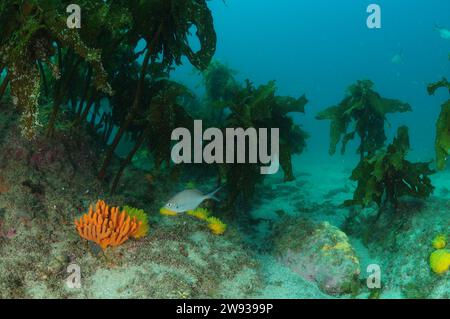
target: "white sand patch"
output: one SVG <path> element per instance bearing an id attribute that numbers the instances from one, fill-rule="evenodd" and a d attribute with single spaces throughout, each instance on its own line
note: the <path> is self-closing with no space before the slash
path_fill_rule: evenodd
<path id="1" fill-rule="evenodd" d="M 138 267 L 130 266 L 130 267 L 111 269 L 100 269 L 90 278 L 91 282 L 89 289 L 90 298 L 112 299 L 119 298 L 133 298 L 135 295 L 130 287 L 136 284 L 139 279 L 139 275 L 142 270 Z"/>
<path id="2" fill-rule="evenodd" d="M 294 299 L 300 298 L 309 299 L 328 299 L 332 297 L 321 292 L 316 284 L 307 281 L 280 263 L 273 257 L 269 255 L 263 255 L 259 257 L 262 264 L 262 271 L 265 282 L 265 287 L 257 294 L 253 298 L 270 298 L 279 299 L 277 298 Z"/>

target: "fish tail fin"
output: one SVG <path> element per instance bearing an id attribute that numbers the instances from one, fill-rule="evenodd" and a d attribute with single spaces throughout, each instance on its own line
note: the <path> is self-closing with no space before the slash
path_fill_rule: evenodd
<path id="1" fill-rule="evenodd" d="M 211 199 L 217 201 L 221 201 L 214 195 L 224 187 L 222 186 L 218 187 L 217 189 L 210 193 L 205 196 L 207 199 Z"/>

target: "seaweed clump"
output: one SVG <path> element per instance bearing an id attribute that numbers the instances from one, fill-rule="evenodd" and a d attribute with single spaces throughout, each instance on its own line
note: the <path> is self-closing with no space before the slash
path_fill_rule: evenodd
<path id="1" fill-rule="evenodd" d="M 398 207 L 399 199 L 403 196 L 410 196 L 423 199 L 429 197 L 434 188 L 429 177 L 434 171 L 429 168 L 430 163 L 422 162 L 413 163 L 405 159 L 410 146 L 409 143 L 408 128 L 403 126 L 398 129 L 397 135 L 389 146 L 384 150 L 380 150 L 372 156 L 363 159 L 354 170 L 350 178 L 358 183 L 352 200 L 349 200 L 344 203 L 345 206 L 358 205 L 367 206 L 374 202 L 379 206 L 377 219 L 385 209 L 391 207 L 396 211 Z"/>
<path id="2" fill-rule="evenodd" d="M 143 109 L 140 116 L 133 121 L 133 125 L 129 129 L 134 145 L 122 162 L 115 176 L 112 187 L 112 191 L 115 191 L 126 168 L 132 161 L 136 153 L 145 145 L 149 152 L 153 157 L 155 169 L 159 170 L 164 163 L 166 163 L 166 168 L 170 170 L 171 150 L 171 137 L 172 131 L 178 127 L 183 127 L 190 128 L 192 125 L 192 117 L 188 114 L 183 105 L 183 100 L 192 96 L 192 93 L 184 86 L 176 82 L 168 80 L 161 80 L 159 84 L 160 87 L 152 98 L 147 108 Z"/>
<path id="3" fill-rule="evenodd" d="M 384 126 L 386 121 L 386 115 L 390 113 L 403 112 L 411 111 L 411 106 L 407 103 L 394 99 L 385 98 L 373 90 L 373 82 L 369 80 L 361 80 L 348 88 L 349 94 L 336 106 L 329 107 L 318 114 L 316 118 L 320 120 L 331 120 L 330 133 L 330 142 L 329 151 L 330 155 L 335 154 L 338 143 L 341 142 L 341 153 L 344 155 L 348 142 L 354 139 L 356 135 L 360 138 L 360 144 L 357 151 L 360 155 L 362 160 L 365 155 L 371 156 L 379 149 L 383 147 L 386 137 Z M 349 126 L 354 123 L 354 130 L 349 132 Z"/>
<path id="4" fill-rule="evenodd" d="M 276 95 L 276 85 L 275 80 L 257 87 L 251 82 L 247 80 L 244 86 L 235 89 L 229 102 L 229 113 L 224 122 L 225 127 L 233 127 L 246 129 L 253 128 L 257 129 L 262 128 L 279 128 L 279 163 L 284 173 L 284 181 L 291 181 L 295 179 L 292 168 L 291 158 L 293 154 L 301 154 L 306 146 L 306 140 L 309 136 L 293 119 L 289 113 L 305 113 L 305 106 L 308 101 L 304 95 L 298 98 Z M 260 172 L 260 166 L 266 164 L 246 162 L 245 164 L 238 163 L 222 165 L 220 169 L 220 176 L 225 178 L 229 196 L 228 201 L 229 205 L 240 202 L 247 205 L 254 194 L 256 185 L 264 179 Z M 272 141 L 268 141 L 269 150 Z"/>
<path id="5" fill-rule="evenodd" d="M 228 67 L 228 66 L 218 61 L 212 61 L 206 70 L 202 72 L 207 98 L 210 102 L 216 103 L 225 102 L 230 100 L 232 96 L 233 91 L 238 84 L 234 76 L 236 72 Z"/>
<path id="6" fill-rule="evenodd" d="M 120 125 L 117 133 L 114 137 L 106 154 L 98 176 L 100 180 L 105 178 L 107 170 L 114 156 L 114 153 L 123 137 L 129 130 L 135 120 L 139 118 L 142 105 L 149 105 L 142 102 L 146 86 L 146 77 L 149 75 L 154 78 L 155 66 L 160 66 L 162 70 L 169 74 L 174 65 L 182 65 L 182 57 L 186 57 L 193 66 L 200 70 L 206 70 L 215 52 L 217 39 L 214 27 L 212 15 L 205 0 L 174 1 L 154 0 L 140 1 L 136 0 L 128 2 L 130 12 L 133 18 L 133 23 L 125 39 L 134 45 L 130 46 L 133 51 L 138 45 L 140 40 L 145 40 L 145 47 L 139 52 L 134 61 L 138 58 L 143 56 L 143 60 L 136 75 L 136 86 L 128 101 L 124 104 L 126 108 L 120 120 Z M 197 29 L 196 34 L 200 44 L 200 49 L 194 52 L 188 38 L 194 27 Z M 117 106 L 123 109 L 123 104 Z"/>
<path id="7" fill-rule="evenodd" d="M 235 78 L 236 71 L 233 70 L 226 65 L 218 61 L 212 61 L 206 70 L 202 72 L 203 82 L 205 89 L 206 97 L 205 110 L 203 110 L 204 116 L 210 120 L 212 126 L 220 126 L 220 124 L 224 119 L 226 109 L 233 96 L 233 92 L 235 92 L 239 85 Z"/>
<path id="8" fill-rule="evenodd" d="M 79 132 L 80 125 L 88 123 L 92 129 L 108 147 L 98 174 L 98 179 L 103 180 L 120 144 L 126 136 L 131 135 L 136 146 L 126 157 L 119 169 L 113 187 L 115 188 L 125 166 L 129 164 L 136 151 L 151 133 L 147 119 L 161 110 L 161 96 L 172 95 L 166 81 L 174 67 L 181 64 L 184 57 L 197 69 L 206 70 L 215 52 L 217 39 L 212 15 L 205 0 L 168 1 L 162 0 L 103 1 L 99 0 L 81 0 L 76 3 L 83 9 L 82 29 L 72 29 L 68 27 L 66 9 L 71 1 L 5 0 L 0 3 L 0 23 L 2 30 L 0 37 L 0 74 L 5 74 L 5 78 L 0 82 L 0 99 L 7 93 L 22 115 L 21 126 L 23 135 L 28 139 L 34 139 L 39 127 L 46 125 L 46 136 L 52 139 L 61 128 L 72 136 Z M 177 115 L 174 108 L 170 107 L 152 128 L 161 127 Z M 70 124 L 60 125 L 62 112 L 67 112 L 73 120 Z M 198 49 L 192 46 L 191 36 L 196 36 L 200 45 Z M 156 148 L 163 147 L 162 143 L 154 143 Z M 155 153 L 162 153 L 166 150 L 156 149 Z M 150 108 L 155 109 L 151 115 Z"/>
<path id="9" fill-rule="evenodd" d="M 108 94 L 112 94 L 112 90 L 107 81 L 107 76 L 102 64 L 101 51 L 88 47 L 76 30 L 67 28 L 66 17 L 58 12 L 56 4 L 52 1 L 18 1 L 10 0 L 2 2 L 0 9 L 0 22 L 2 26 L 2 32 L 0 36 L 0 70 L 6 69 L 6 82 L 10 87 L 10 93 L 12 100 L 22 115 L 21 122 L 22 134 L 29 139 L 33 138 L 39 125 L 38 118 L 39 101 L 41 90 L 41 82 L 45 80 L 42 63 L 43 61 L 52 72 L 57 82 L 54 101 L 54 116 L 63 97 L 63 93 L 67 90 L 77 66 L 84 60 L 94 71 L 94 76 L 96 88 Z M 65 60 L 67 68 L 63 68 L 62 54 L 63 48 L 74 57 L 71 61 Z M 102 2 L 97 2 L 100 7 Z M 54 124 L 51 120 L 50 124 Z"/>
<path id="10" fill-rule="evenodd" d="M 436 165 L 438 170 L 442 170 L 445 168 L 448 156 L 450 153 L 450 98 L 441 107 L 441 111 L 438 119 L 436 125 L 436 138 L 435 143 L 436 161 Z M 450 94 L 450 83 L 445 77 L 443 79 L 435 83 L 430 84 L 427 88 L 427 90 L 430 95 L 434 95 L 437 90 L 441 88 L 447 89 Z"/>

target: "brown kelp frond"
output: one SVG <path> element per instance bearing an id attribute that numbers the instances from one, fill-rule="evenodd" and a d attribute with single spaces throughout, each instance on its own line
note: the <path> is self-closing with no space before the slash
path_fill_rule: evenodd
<path id="1" fill-rule="evenodd" d="M 101 56 L 98 50 L 88 48 L 83 42 L 76 31 L 67 28 L 66 19 L 61 7 L 50 1 L 26 1 L 20 5 L 17 1 L 7 1 L 2 3 L 0 15 L 0 23 L 6 26 L 0 37 L 0 59 L 7 68 L 10 81 L 11 96 L 14 103 L 22 113 L 22 131 L 25 136 L 30 139 L 34 136 L 36 128 L 40 125 L 37 120 L 42 71 L 42 64 L 40 70 L 36 61 L 46 62 L 58 82 L 63 75 L 61 62 L 55 65 L 55 50 L 54 43 L 58 43 L 58 53 L 63 49 L 71 50 L 94 68 L 96 86 L 106 92 L 111 93 L 101 61 Z"/>
<path id="2" fill-rule="evenodd" d="M 436 138 L 435 143 L 436 161 L 436 165 L 439 171 L 445 169 L 447 159 L 450 154 L 450 99 L 441 106 L 441 111 L 438 120 L 436 124 Z"/>
<path id="3" fill-rule="evenodd" d="M 194 67 L 203 70 L 207 68 L 215 52 L 217 39 L 213 23 L 213 18 L 205 0 L 170 1 L 166 0 L 149 0 L 143 1 L 133 0 L 128 2 L 130 10 L 134 19 L 133 29 L 130 32 L 144 38 L 149 44 L 160 27 L 159 36 L 152 49 L 152 56 L 156 57 L 159 53 L 163 53 L 163 65 L 170 66 L 174 63 L 180 66 L 182 56 L 186 56 Z M 200 44 L 200 49 L 195 53 L 189 42 L 189 36 L 195 27 L 196 31 L 196 35 Z"/>
<path id="4" fill-rule="evenodd" d="M 348 91 L 349 93 L 338 105 L 330 107 L 320 112 L 316 117 L 318 120 L 331 120 L 330 129 L 330 141 L 329 152 L 331 155 L 335 154 L 337 146 L 340 141 L 342 144 L 341 153 L 345 152 L 347 143 L 354 139 L 355 135 L 359 135 L 361 142 L 358 151 L 362 157 L 367 154 L 371 155 L 378 149 L 382 147 L 386 139 L 384 128 L 387 114 L 401 112 L 406 112 L 411 111 L 411 106 L 407 103 L 394 99 L 385 98 L 373 90 L 373 83 L 369 80 L 362 80 L 349 87 Z M 355 127 L 354 131 L 349 132 L 349 127 L 353 122 Z"/>
<path id="5" fill-rule="evenodd" d="M 374 202 L 377 204 L 380 209 L 387 204 L 397 207 L 398 202 L 401 197 L 406 195 L 418 198 L 427 198 L 432 192 L 434 188 L 429 177 L 434 171 L 429 167 L 430 163 L 421 162 L 413 163 L 405 159 L 409 149 L 409 139 L 407 126 L 398 128 L 397 136 L 393 141 L 385 150 L 380 150 L 374 155 L 363 159 L 354 170 L 350 178 L 358 183 L 352 200 L 347 201 L 343 204 L 347 206 L 356 204 L 366 206 Z"/>
<path id="6" fill-rule="evenodd" d="M 129 100 L 119 106 L 125 115 L 119 118 L 119 129 L 112 141 L 98 175 L 99 179 L 103 179 L 112 160 L 114 153 L 122 138 L 128 131 L 138 117 L 142 108 L 146 108 L 149 104 L 145 100 L 145 91 L 148 76 L 152 77 L 155 75 L 153 67 L 155 65 L 167 72 L 171 72 L 173 65 L 181 65 L 183 56 L 187 57 L 193 66 L 201 70 L 206 69 L 214 54 L 217 40 L 214 28 L 212 15 L 205 0 L 168 1 L 164 0 L 131 0 L 124 3 L 133 18 L 124 43 L 134 50 L 143 39 L 146 45 L 137 55 L 143 55 L 143 60 L 136 75 L 136 84 Z M 200 49 L 196 52 L 191 48 L 189 37 L 195 28 L 200 45 Z M 152 96 L 158 92 L 152 92 Z"/>
<path id="7" fill-rule="evenodd" d="M 442 104 L 440 114 L 436 124 L 436 137 L 435 142 L 436 164 L 438 170 L 442 170 L 445 169 L 448 156 L 450 155 L 450 99 Z M 433 83 L 429 84 L 427 88 L 428 94 L 434 95 L 437 90 L 441 88 L 447 89 L 450 94 L 450 83 L 446 78 L 442 78 L 440 81 Z"/>
<path id="8" fill-rule="evenodd" d="M 218 61 L 212 61 L 209 65 L 207 69 L 202 72 L 203 80 L 208 100 L 213 103 L 218 103 L 222 101 L 228 101 L 231 99 L 231 95 L 233 91 L 238 84 L 234 76 L 236 75 L 236 71 L 233 70 L 226 65 Z"/>
<path id="9" fill-rule="evenodd" d="M 272 81 L 264 85 L 256 86 L 247 79 L 244 86 L 236 86 L 228 104 L 231 111 L 224 123 L 224 127 L 257 128 L 279 128 L 279 163 L 284 173 L 285 182 L 294 180 L 291 159 L 293 154 L 300 154 L 305 148 L 308 135 L 299 125 L 295 123 L 290 113 L 295 112 L 304 113 L 307 100 L 305 96 L 298 98 L 276 95 L 276 82 Z M 259 169 L 260 163 L 248 163 L 244 164 L 224 165 L 221 169 L 221 175 L 226 178 L 230 205 L 241 202 L 249 203 L 254 194 L 256 186 L 263 178 Z"/>
<path id="10" fill-rule="evenodd" d="M 441 88 L 447 88 L 450 94 L 450 83 L 445 77 L 440 80 L 440 81 L 433 83 L 432 83 L 427 86 L 427 90 L 428 94 L 433 95 L 434 95 L 437 90 Z"/>

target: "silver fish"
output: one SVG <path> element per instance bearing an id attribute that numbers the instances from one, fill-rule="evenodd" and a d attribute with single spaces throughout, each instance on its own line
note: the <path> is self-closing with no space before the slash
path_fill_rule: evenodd
<path id="1" fill-rule="evenodd" d="M 439 34 L 441 38 L 446 40 L 450 40 L 450 30 L 447 29 L 442 27 L 436 26 L 435 25 L 435 29 Z"/>
<path id="2" fill-rule="evenodd" d="M 170 199 L 164 207 L 174 212 L 179 213 L 185 212 L 187 211 L 196 209 L 204 200 L 209 199 L 218 200 L 214 195 L 222 188 L 220 187 L 211 193 L 205 195 L 200 191 L 196 189 L 188 189 L 180 192 Z"/>

